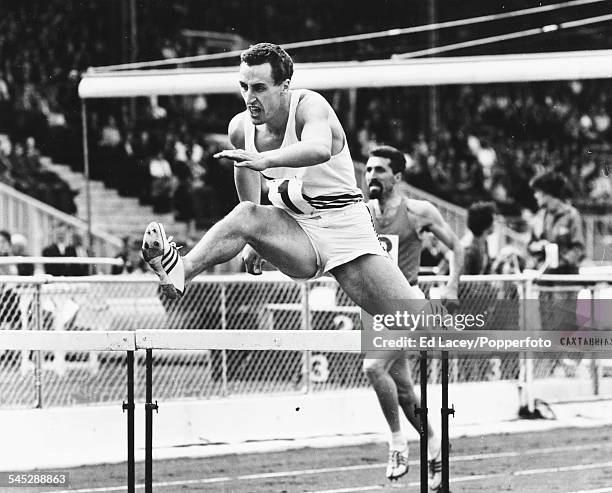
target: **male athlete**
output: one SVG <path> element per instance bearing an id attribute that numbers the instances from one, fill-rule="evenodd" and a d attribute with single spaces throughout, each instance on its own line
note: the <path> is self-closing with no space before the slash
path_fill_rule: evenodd
<path id="1" fill-rule="evenodd" d="M 223 219 L 214 225 L 188 254 L 182 258 L 159 222 L 150 223 L 143 237 L 143 256 L 159 277 L 162 290 L 171 299 L 183 295 L 185 283 L 209 267 L 231 259 L 241 252 L 248 272 L 260 275 L 262 259 L 266 260 L 294 279 L 311 279 L 330 272 L 354 302 L 370 314 L 391 313 L 397 309 L 397 300 L 415 300 L 410 305 L 416 313 L 424 308 L 423 296 L 417 288 L 413 288 L 387 255 L 379 242 L 367 207 L 357 186 L 346 136 L 336 115 L 327 101 L 315 91 L 289 89 L 294 66 L 288 54 L 276 44 L 260 43 L 242 53 L 238 79 L 246 110 L 230 120 L 228 132 L 234 149 L 220 152 L 215 156 L 232 159 L 235 163 L 235 182 L 241 203 Z M 268 184 L 270 206 L 260 206 L 261 180 Z M 395 383 L 391 380 L 388 388 L 380 384 L 378 391 L 396 394 Z M 391 477 L 398 477 L 400 473 L 392 472 Z"/>
<path id="2" fill-rule="evenodd" d="M 366 178 L 370 199 L 368 204 L 379 233 L 398 236 L 398 264 L 403 274 L 413 288 L 418 290 L 417 281 L 422 243 L 420 236 L 423 232 L 431 232 L 452 251 L 449 280 L 441 294 L 441 298 L 451 303 L 457 300 L 458 283 L 463 264 L 463 249 L 459 239 L 442 217 L 439 211 L 429 202 L 407 198 L 399 189 L 406 162 L 404 154 L 392 146 L 380 146 L 373 149 L 366 164 Z M 391 432 L 388 475 L 399 476 L 407 472 L 408 456 L 408 446 L 400 427 L 398 403 L 411 425 L 419 431 L 420 418 L 415 415 L 415 407 L 420 406 L 420 400 L 415 394 L 409 365 L 404 353 L 387 351 L 380 359 L 364 359 L 364 371 L 376 392 L 383 412 Z M 430 490 L 439 491 L 441 480 L 441 442 L 428 421 L 428 450 L 430 473 Z"/>

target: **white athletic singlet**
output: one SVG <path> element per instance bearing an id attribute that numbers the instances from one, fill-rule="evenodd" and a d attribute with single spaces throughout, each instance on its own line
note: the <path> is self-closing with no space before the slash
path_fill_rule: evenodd
<path id="1" fill-rule="evenodd" d="M 274 206 L 288 210 L 296 214 L 316 214 L 323 210 L 339 209 L 363 200 L 361 192 L 357 187 L 352 159 L 349 150 L 345 135 L 343 149 L 328 161 L 317 165 L 297 168 L 283 167 L 266 169 L 260 173 L 268 182 L 269 189 L 268 196 Z M 302 92 L 298 90 L 292 90 L 291 94 L 289 114 L 283 141 L 280 147 L 282 148 L 299 142 L 296 132 L 295 114 Z M 244 122 L 245 150 L 252 152 L 258 152 L 255 145 L 255 126 L 245 114 Z"/>

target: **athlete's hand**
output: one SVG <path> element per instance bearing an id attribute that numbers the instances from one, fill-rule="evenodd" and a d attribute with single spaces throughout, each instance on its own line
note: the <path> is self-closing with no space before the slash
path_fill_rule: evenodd
<path id="1" fill-rule="evenodd" d="M 440 298 L 442 302 L 449 312 L 452 313 L 458 309 L 460 304 L 459 303 L 457 289 L 455 286 L 451 286 L 447 285 L 441 289 Z"/>
<path id="2" fill-rule="evenodd" d="M 225 150 L 215 154 L 213 157 L 218 159 L 221 158 L 225 158 L 233 160 L 236 167 L 246 167 L 258 171 L 266 169 L 266 163 L 261 154 L 240 149 L 231 149 L 229 150 Z"/>
<path id="3" fill-rule="evenodd" d="M 242 252 L 242 259 L 244 263 L 248 273 L 255 275 L 261 275 L 262 271 L 262 265 L 264 261 L 261 257 L 251 246 L 247 244 L 244 248 Z"/>

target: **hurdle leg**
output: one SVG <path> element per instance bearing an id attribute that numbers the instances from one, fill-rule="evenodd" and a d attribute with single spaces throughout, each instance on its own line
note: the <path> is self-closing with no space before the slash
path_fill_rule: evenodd
<path id="1" fill-rule="evenodd" d="M 441 356 L 441 388 L 442 396 L 441 419 L 441 441 L 442 463 L 442 493 L 450 493 L 449 486 L 449 452 L 450 448 L 449 441 L 449 415 L 454 415 L 454 408 L 448 408 L 448 381 L 449 377 L 448 358 L 448 351 L 442 351 Z"/>
<path id="2" fill-rule="evenodd" d="M 421 393 L 420 397 L 421 401 L 420 408 L 415 408 L 415 413 L 419 416 L 420 426 L 420 489 L 421 493 L 428 493 L 429 489 L 428 484 L 428 475 L 429 471 L 428 464 L 428 420 L 427 397 L 427 386 L 428 380 L 427 376 L 428 358 L 426 351 L 420 351 L 420 385 Z"/>
<path id="3" fill-rule="evenodd" d="M 146 378 L 145 427 L 145 493 L 152 493 L 152 446 L 153 424 L 153 410 L 157 411 L 158 409 L 157 400 L 154 404 L 152 401 L 152 362 L 153 358 L 151 349 L 146 349 Z"/>
<path id="4" fill-rule="evenodd" d="M 127 351 L 127 402 L 123 401 L 123 412 L 127 411 L 127 488 L 128 493 L 135 493 L 135 426 L 134 378 L 134 351 Z"/>

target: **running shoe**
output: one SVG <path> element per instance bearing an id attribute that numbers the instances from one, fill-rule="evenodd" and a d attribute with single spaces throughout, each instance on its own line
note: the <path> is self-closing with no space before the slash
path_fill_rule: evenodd
<path id="1" fill-rule="evenodd" d="M 428 462 L 429 470 L 429 486 L 430 492 L 435 493 L 441 493 L 442 491 L 441 480 L 442 482 L 442 467 L 441 450 L 436 457 Z"/>
<path id="2" fill-rule="evenodd" d="M 157 275 L 159 277 L 161 289 L 164 295 L 171 299 L 175 299 L 179 298 L 183 295 L 185 287 L 185 278 L 183 262 L 175 242 L 172 241 L 172 237 L 166 237 L 165 231 L 162 224 L 157 222 L 151 222 L 147 227 L 143 236 L 142 253 L 144 259 Z"/>
<path id="3" fill-rule="evenodd" d="M 389 453 L 388 462 L 386 471 L 386 475 L 389 480 L 394 480 L 400 478 L 408 472 L 408 446 L 403 450 L 390 450 Z"/>

